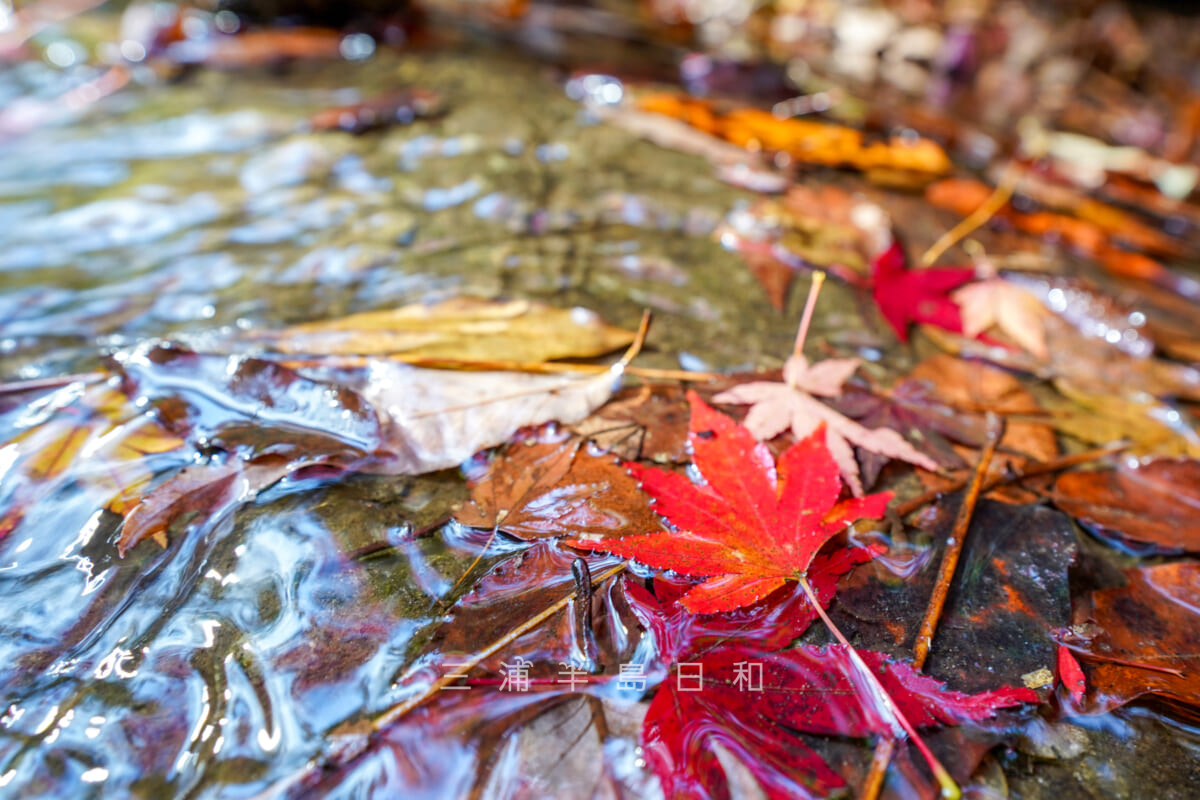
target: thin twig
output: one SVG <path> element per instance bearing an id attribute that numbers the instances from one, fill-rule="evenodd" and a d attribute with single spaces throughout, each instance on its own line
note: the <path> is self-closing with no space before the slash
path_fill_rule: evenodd
<path id="1" fill-rule="evenodd" d="M 919 631 L 914 648 L 913 667 L 918 670 L 923 667 L 950 588 L 976 503 L 983 489 L 988 468 L 1003 434 L 1004 426 L 1001 418 L 989 414 L 989 436 L 972 476 L 957 517 L 939 569 L 933 592 Z M 859 796 L 861 800 L 876 800 L 881 792 L 888 767 L 894 755 L 896 744 L 896 738 L 885 738 L 877 743 L 870 768 Z"/>
<path id="2" fill-rule="evenodd" d="M 988 468 L 1005 429 L 1000 417 L 989 417 L 989 436 L 967 488 L 942 560 L 929 604 L 915 643 L 913 665 L 919 670 L 925 661 L 953 579 L 975 507 L 982 490 Z"/>
<path id="3" fill-rule="evenodd" d="M 992 475 L 985 480 L 981 490 L 988 491 L 1001 485 L 1020 482 L 1025 479 L 1059 471 L 1114 455 L 1130 447 L 1128 442 L 1119 442 L 1065 456 L 1049 461 L 1035 463 L 1007 474 Z M 957 491 L 963 488 L 970 478 L 962 476 L 946 487 L 930 490 L 899 505 L 895 510 L 896 515 L 903 518 L 947 493 Z"/>
<path id="4" fill-rule="evenodd" d="M 932 265 L 949 249 L 962 239 L 984 224 L 1003 208 L 1012 196 L 1020 179 L 1020 172 L 1014 163 L 1010 163 L 993 193 L 983 204 L 938 239 L 921 257 L 921 263 L 927 267 Z"/>

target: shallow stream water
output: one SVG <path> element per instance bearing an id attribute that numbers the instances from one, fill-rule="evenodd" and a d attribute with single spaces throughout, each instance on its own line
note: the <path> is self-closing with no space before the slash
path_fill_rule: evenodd
<path id="1" fill-rule="evenodd" d="M 285 71 L 196 72 L 173 84 L 142 79 L 74 114 L 63 113 L 35 131 L 0 142 L 0 377 L 27 380 L 96 369 L 114 351 L 164 337 L 201 349 L 249 330 L 464 294 L 529 298 L 590 308 L 616 323 L 633 327 L 644 307 L 657 313 L 646 365 L 684 368 L 776 367 L 789 348 L 800 297 L 794 293 L 787 314 L 775 314 L 737 255 L 723 250 L 712 234 L 725 215 L 752 196 L 719 182 L 701 160 L 658 148 L 597 121 L 562 93 L 562 71 L 497 47 L 475 44 L 415 53 L 378 52 L 367 62 L 300 63 Z M 411 667 L 445 596 L 478 553 L 484 541 L 442 520 L 466 492 L 457 471 L 413 479 L 364 476 L 286 479 L 213 526 L 173 535 L 165 551 L 147 543 L 120 559 L 110 544 L 120 520 L 70 484 L 33 509 L 0 547 L 0 796 L 253 797 L 319 754 L 337 723 L 395 703 L 394 680 Z M 1135 797 L 1188 798 L 1200 791 L 1200 736 L 1141 708 L 1093 719 L 1040 724 L 997 758 L 996 796 L 1035 798 Z M 445 99 L 445 115 L 363 136 L 306 131 L 310 113 L 407 85 L 435 91 Z M 0 70 L 0 102 L 52 97 L 96 74 L 32 61 Z M 504 744 L 484 794 L 538 796 L 513 776 L 532 769 L 554 776 L 557 762 L 537 759 L 554 731 Z M 886 348 L 886 333 L 846 328 L 857 307 L 849 290 L 832 288 L 813 335 Z M 0 440 L 44 410 L 0 406 Z M 642 783 L 630 737 L 616 755 L 630 786 Z M 441 769 L 472 774 L 473 755 L 446 751 Z M 575 778 L 560 776 L 540 789 L 560 798 Z M 355 796 L 371 781 L 340 789 Z"/>

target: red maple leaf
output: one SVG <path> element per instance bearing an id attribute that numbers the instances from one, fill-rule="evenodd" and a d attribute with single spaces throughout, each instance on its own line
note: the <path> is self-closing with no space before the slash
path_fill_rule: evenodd
<path id="1" fill-rule="evenodd" d="M 902 342 L 907 342 L 909 325 L 913 323 L 925 323 L 959 334 L 963 334 L 963 321 L 960 306 L 950 295 L 952 291 L 976 278 L 975 270 L 968 268 L 952 268 L 911 270 L 907 269 L 905 255 L 899 243 L 894 241 L 891 246 L 876 257 L 872 264 L 872 295 L 880 311 Z"/>
<path id="2" fill-rule="evenodd" d="M 648 533 L 598 541 L 578 538 L 568 543 L 588 549 L 604 550 L 658 568 L 707 579 L 684 595 L 680 603 L 691 613 L 713 613 L 741 608 L 761 600 L 789 582 L 804 579 L 814 558 L 825 543 L 859 518 L 880 518 L 892 494 L 882 493 L 838 502 L 842 489 L 837 463 L 826 446 L 823 426 L 788 449 L 775 464 L 768 449 L 746 429 L 706 405 L 695 393 L 688 393 L 692 411 L 689 434 L 694 463 L 706 482 L 698 486 L 679 474 L 629 465 L 648 493 L 655 498 L 657 511 L 677 529 L 677 533 Z"/>
<path id="3" fill-rule="evenodd" d="M 720 745 L 746 766 L 768 798 L 823 797 L 844 786 L 843 778 L 794 735 L 797 731 L 821 735 L 861 737 L 894 733 L 890 713 L 864 685 L 849 649 L 840 645 L 775 651 L 801 632 L 817 617 L 810 606 L 797 606 L 804 594 L 778 595 L 762 607 L 709 617 L 689 616 L 678 601 L 681 589 L 671 581 L 655 580 L 656 598 L 636 584 L 625 585 L 629 605 L 658 642 L 658 658 L 670 671 L 648 708 L 640 739 L 647 758 L 669 798 L 709 798 L 729 796 L 728 781 L 714 745 Z M 946 690 L 944 685 L 881 653 L 863 651 L 857 655 L 874 672 L 894 704 L 915 726 L 951 725 L 987 718 L 998 708 L 1037 700 L 1037 694 L 1025 688 L 1008 688 L 971 695 Z M 838 575 L 871 555 L 860 548 L 821 557 L 814 567 L 814 591 L 823 605 L 832 600 Z"/>

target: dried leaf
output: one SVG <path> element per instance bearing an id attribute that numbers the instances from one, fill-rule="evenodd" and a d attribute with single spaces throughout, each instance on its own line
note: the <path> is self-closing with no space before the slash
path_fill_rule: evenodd
<path id="1" fill-rule="evenodd" d="M 989 410 L 1002 415 L 1039 415 L 1042 407 L 1013 375 L 987 365 L 940 354 L 921 362 L 908 375 L 909 380 L 924 381 L 943 403 L 969 413 Z M 989 467 L 989 475 L 1001 475 L 1010 469 L 1017 469 L 1027 464 L 1030 458 L 1039 461 L 1050 461 L 1058 455 L 1058 444 L 1053 430 L 1047 425 L 1027 421 L 1010 420 L 999 443 L 998 450 Z M 989 496 L 1019 502 L 1029 502 L 1036 497 L 1020 487 L 996 489 Z M 932 488 L 950 485 L 951 479 L 923 474 L 921 479 Z M 966 461 L 973 461 L 976 457 L 964 449 Z M 1030 481 L 1025 485 L 1037 485 Z"/>
<path id="2" fill-rule="evenodd" d="M 1050 407 L 1052 415 L 1047 422 L 1060 431 L 1084 442 L 1101 445 L 1122 440 L 1130 442 L 1129 452 L 1138 455 L 1183 456 L 1200 457 L 1200 435 L 1187 424 L 1186 417 L 1177 410 L 1147 396 L 1098 395 L 1077 390 L 1069 381 L 1061 380 L 1054 385 L 1073 403 Z"/>
<path id="3" fill-rule="evenodd" d="M 581 421 L 609 398 L 621 373 L 620 367 L 594 375 L 499 372 L 467 372 L 421 369 L 391 362 L 371 361 L 358 383 L 364 396 L 381 414 L 389 457 L 383 471 L 401 474 L 417 474 L 457 466 L 480 450 L 506 442 L 519 428 L 539 425 L 549 421 L 571 424 Z"/>
<path id="4" fill-rule="evenodd" d="M 572 428 L 576 433 L 593 441 L 601 447 L 628 461 L 645 460 L 660 462 L 682 462 L 687 460 L 686 445 L 688 430 L 689 411 L 684 392 L 679 386 L 670 384 L 644 384 L 640 386 L 622 389 L 608 402 L 587 418 Z"/>
<path id="5" fill-rule="evenodd" d="M 1046 359 L 1048 355 L 1042 318 L 1049 313 L 1034 295 L 1018 285 L 997 278 L 974 283 L 961 287 L 952 294 L 952 299 L 960 306 L 963 336 L 976 339 L 990 328 L 995 327 L 1037 358 Z"/>

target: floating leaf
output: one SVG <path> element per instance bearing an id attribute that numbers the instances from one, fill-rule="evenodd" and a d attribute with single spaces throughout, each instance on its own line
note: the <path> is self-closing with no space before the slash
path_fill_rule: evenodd
<path id="1" fill-rule="evenodd" d="M 889 248 L 877 256 L 872 264 L 872 295 L 883 316 L 902 342 L 908 342 L 908 327 L 913 323 L 924 323 L 957 333 L 963 333 L 962 315 L 958 305 L 950 296 L 951 292 L 963 286 L 975 278 L 974 268 L 946 268 L 911 270 L 906 267 L 904 252 L 899 242 L 893 242 Z"/>

